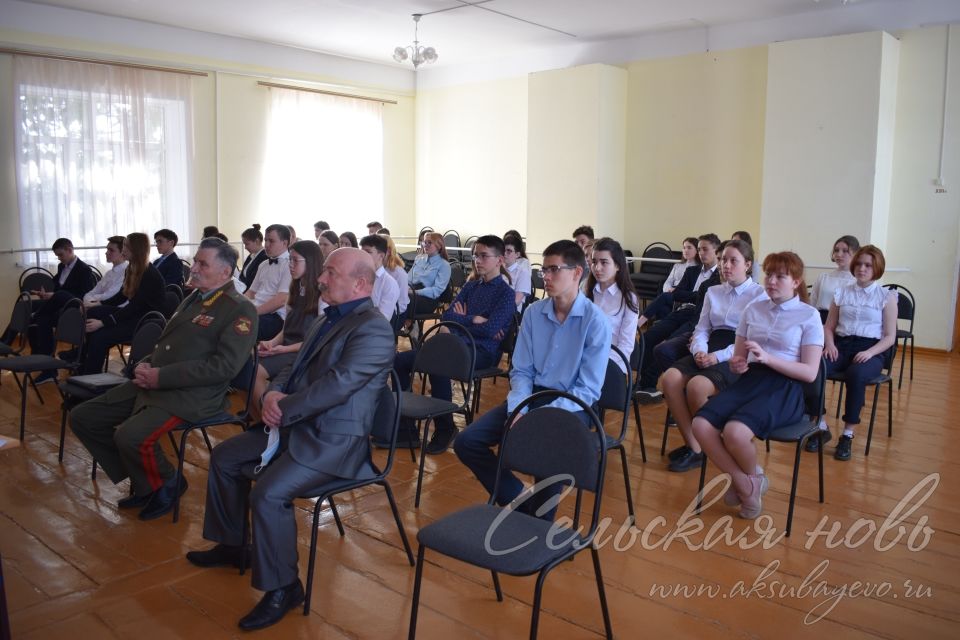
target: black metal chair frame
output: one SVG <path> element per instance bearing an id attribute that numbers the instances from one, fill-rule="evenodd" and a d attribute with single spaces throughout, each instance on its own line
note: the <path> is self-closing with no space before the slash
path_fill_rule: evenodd
<path id="1" fill-rule="evenodd" d="M 26 338 L 28 330 L 32 320 L 32 301 L 28 292 L 20 292 L 12 310 L 9 323 L 9 329 L 15 334 L 11 340 L 11 344 L 0 343 L 0 356 L 6 357 L 13 356 L 20 356 L 27 343 Z M 20 347 L 14 347 L 13 343 L 19 339 Z"/>
<path id="2" fill-rule="evenodd" d="M 388 397 L 393 407 L 388 420 L 381 413 L 382 407 L 378 405 L 371 436 L 390 442 L 386 462 L 382 470 L 370 461 L 377 474 L 373 478 L 336 480 L 304 493 L 300 498 L 307 499 L 316 499 L 314 504 L 309 562 L 303 608 L 303 615 L 309 615 L 313 586 L 313 577 L 315 568 L 321 507 L 325 500 L 330 504 L 340 537 L 345 536 L 345 531 L 333 500 L 333 496 L 374 484 L 384 488 L 410 567 L 415 565 L 412 549 L 402 523 L 392 489 L 388 480 L 395 459 L 397 433 L 399 427 L 402 404 L 402 395 L 396 373 L 391 370 L 390 374 L 391 386 L 385 388 L 381 395 L 380 402 Z M 246 547 L 248 536 L 249 504 L 246 505 L 244 520 L 244 530 L 242 536 L 242 548 Z M 245 565 L 241 560 L 240 575 L 245 573 Z M 256 477 L 248 477 L 252 481 L 256 481 Z"/>
<path id="3" fill-rule="evenodd" d="M 584 535 L 574 535 L 569 544 L 559 549 L 540 566 L 520 571 L 506 570 L 495 561 L 500 557 L 486 552 L 487 565 L 461 558 L 465 562 L 490 570 L 498 603 L 504 600 L 497 571 L 519 576 L 537 574 L 531 617 L 530 639 L 537 637 L 543 585 L 550 571 L 588 546 L 591 552 L 606 636 L 611 639 L 613 635 L 602 575 L 598 549 L 593 543 L 599 522 L 606 463 L 606 436 L 600 420 L 590 407 L 580 399 L 564 392 L 548 390 L 536 393 L 522 401 L 507 419 L 512 428 L 505 429 L 499 448 L 496 479 L 493 493 L 487 503 L 470 507 L 448 515 L 420 530 L 418 534 L 418 550 L 408 638 L 415 639 L 425 552 L 424 538 L 429 536 L 431 528 L 450 520 L 472 521 L 475 513 L 478 519 L 491 520 L 505 516 L 498 527 L 533 527 L 546 530 L 548 523 L 509 507 L 497 507 L 494 502 L 502 469 L 506 468 L 537 477 L 550 477 L 561 473 L 574 476 L 577 490 L 589 491 L 595 494 L 590 527 Z M 534 403 L 542 403 L 555 398 L 562 398 L 575 402 L 590 418 L 592 430 L 587 429 L 570 412 L 552 407 L 533 409 L 513 423 L 522 411 Z M 558 448 L 554 455 L 558 460 L 548 461 L 541 456 L 538 444 L 544 436 L 569 445 Z M 504 515 L 505 509 L 513 512 Z"/>
<path id="4" fill-rule="evenodd" d="M 244 370 L 243 368 L 231 383 L 230 387 L 243 389 L 245 398 L 242 410 L 236 414 L 225 411 L 196 422 L 183 422 L 167 433 L 178 457 L 175 486 L 178 487 L 183 477 L 183 468 L 185 460 L 187 436 L 194 430 L 199 429 L 209 452 L 212 452 L 212 445 L 206 430 L 210 427 L 226 424 L 232 424 L 240 426 L 246 431 L 250 418 L 250 408 L 253 389 L 256 378 L 258 359 L 256 348 L 254 346 L 249 361 L 253 364 L 250 368 L 247 380 L 241 382 L 237 379 Z M 178 490 L 175 500 L 173 514 L 173 523 L 179 522 L 180 494 Z M 181 433 L 178 445 L 173 434 L 174 430 Z"/>
<path id="5" fill-rule="evenodd" d="M 458 248 L 462 246 L 461 243 L 461 239 L 459 233 L 455 230 L 451 229 L 443 233 L 443 240 L 445 247 L 454 247 Z M 450 243 L 455 237 L 455 244 Z"/>
<path id="6" fill-rule="evenodd" d="M 909 322 L 908 329 L 897 328 L 897 340 L 903 340 L 903 349 L 901 355 L 898 389 L 902 387 L 908 339 L 910 352 L 910 374 L 909 379 L 913 381 L 914 365 L 914 326 L 916 311 L 916 304 L 914 294 L 904 286 L 896 284 L 887 285 L 887 289 L 896 291 L 898 295 L 898 325 L 900 320 L 905 320 Z"/>
<path id="7" fill-rule="evenodd" d="M 825 361 L 821 358 L 820 369 L 816 380 L 811 384 L 815 384 L 818 388 L 816 416 L 811 422 L 806 415 L 797 423 L 775 427 L 767 435 L 765 439 L 768 452 L 770 441 L 790 443 L 795 442 L 796 446 L 785 534 L 786 538 L 790 536 L 794 511 L 800 466 L 801 454 L 808 439 L 820 432 L 819 424 L 823 415 L 825 399 L 826 377 Z M 704 452 L 701 466 L 698 492 L 696 514 L 700 513 L 702 503 L 707 464 L 707 456 Z M 823 454 L 822 445 L 818 450 L 819 503 L 824 503 Z"/>
<path id="8" fill-rule="evenodd" d="M 505 336 L 501 341 L 497 350 L 501 354 L 494 366 L 474 371 L 474 383 L 471 407 L 471 413 L 475 416 L 480 413 L 480 399 L 483 380 L 490 379 L 495 380 L 500 377 L 507 377 L 512 364 L 512 356 L 518 334 L 521 321 L 520 314 L 515 314 Z M 499 367 L 504 355 L 507 355 L 507 369 Z"/>
<path id="9" fill-rule="evenodd" d="M 646 463 L 647 459 L 640 412 L 640 404 L 638 399 L 639 389 L 633 389 L 631 393 L 631 402 L 633 407 L 638 436 L 640 442 L 642 461 Z M 638 332 L 637 342 L 636 343 L 630 357 L 630 369 L 637 372 L 637 379 L 639 379 L 639 369 L 643 359 L 645 348 L 645 341 L 643 333 Z"/>
<path id="10" fill-rule="evenodd" d="M 46 404 L 37 390 L 31 373 L 65 370 L 72 371 L 80 367 L 79 356 L 85 336 L 85 314 L 78 298 L 68 302 L 61 311 L 56 328 L 54 344 L 65 342 L 75 347 L 78 360 L 68 361 L 48 355 L 23 355 L 0 359 L 0 370 L 10 370 L 21 393 L 20 422 L 19 438 L 24 440 L 27 389 L 28 385 L 34 387 L 41 404 Z M 15 374 L 19 371 L 25 378 L 21 381 Z"/>
<path id="11" fill-rule="evenodd" d="M 48 288 L 52 291 L 54 287 L 54 275 L 48 270 L 42 267 L 36 266 L 25 269 L 20 275 L 18 281 L 18 290 L 22 292 L 24 291 L 28 292 L 41 288 Z"/>
<path id="12" fill-rule="evenodd" d="M 541 300 L 545 296 L 544 283 L 542 272 L 542 263 L 531 263 L 530 267 L 531 269 L 531 286 L 532 290 L 531 295 Z M 539 289 L 540 294 L 536 295 Z"/>
<path id="13" fill-rule="evenodd" d="M 607 410 L 611 410 L 621 412 L 622 418 L 618 435 L 614 437 L 607 436 L 605 440 L 606 448 L 610 450 L 618 450 L 620 454 L 630 521 L 631 526 L 636 520 L 626 453 L 623 443 L 628 431 L 631 403 L 635 397 L 633 391 L 633 378 L 628 357 L 616 346 L 612 344 L 611 348 L 626 368 L 626 373 L 621 376 L 622 380 L 605 378 L 598 403 L 600 422 L 605 425 L 605 415 Z M 644 449 L 641 435 L 641 450 Z"/>
<path id="14" fill-rule="evenodd" d="M 432 423 L 440 416 L 462 413 L 468 425 L 472 420 L 471 405 L 476 356 L 475 342 L 471 334 L 460 324 L 448 321 L 441 321 L 431 327 L 423 337 L 414 360 L 411 381 L 414 374 L 422 374 L 420 393 L 404 391 L 402 417 L 416 420 L 421 438 L 421 443 L 415 503 L 415 507 L 419 508 L 426 455 L 427 437 Z M 427 377 L 431 375 L 438 375 L 451 379 L 451 385 L 458 383 L 460 387 L 462 402 L 440 400 L 426 395 Z M 412 446 L 410 452 L 412 462 L 418 462 Z M 440 332 L 445 328 L 449 333 Z"/>
<path id="15" fill-rule="evenodd" d="M 888 388 L 888 438 L 892 437 L 893 417 L 893 386 L 892 367 L 896 358 L 897 346 L 896 341 L 884 355 L 883 369 L 880 374 L 867 382 L 866 386 L 873 386 L 874 390 L 871 413 L 864 455 L 869 455 L 875 423 L 879 396 L 881 391 L 881 385 L 886 384 Z M 840 383 L 837 403 L 836 418 L 840 418 L 844 390 L 846 381 L 845 372 L 838 372 L 828 376 L 828 380 Z"/>

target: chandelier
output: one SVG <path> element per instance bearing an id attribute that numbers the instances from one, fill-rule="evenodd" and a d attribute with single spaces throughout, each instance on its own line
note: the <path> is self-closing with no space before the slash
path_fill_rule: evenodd
<path id="1" fill-rule="evenodd" d="M 403 63 L 409 58 L 415 69 L 424 63 L 434 63 L 438 58 L 436 50 L 432 47 L 421 47 L 418 38 L 418 27 L 422 14 L 413 14 L 413 19 L 415 23 L 415 34 L 413 44 L 405 47 L 401 46 L 396 47 L 393 54 L 394 61 Z"/>

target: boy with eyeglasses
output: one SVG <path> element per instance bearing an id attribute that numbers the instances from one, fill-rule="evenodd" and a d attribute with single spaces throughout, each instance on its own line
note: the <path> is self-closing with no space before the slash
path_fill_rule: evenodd
<path id="1" fill-rule="evenodd" d="M 579 286 L 587 267 L 582 248 L 569 239 L 551 243 L 543 252 L 544 289 L 549 297 L 530 306 L 524 315 L 513 356 L 509 391 L 506 402 L 484 414 L 465 429 L 455 441 L 454 448 L 460 460 L 469 467 L 488 491 L 493 492 L 498 461 L 492 449 L 500 443 L 508 416 L 520 402 L 535 392 L 550 389 L 568 392 L 590 405 L 597 403 L 604 380 L 611 341 L 611 330 L 603 312 L 583 295 Z M 560 491 L 561 485 L 555 482 L 523 502 L 518 508 L 530 514 L 552 520 L 556 510 L 549 499 Z M 510 472 L 503 472 L 495 499 L 498 505 L 507 505 L 521 494 L 524 484 Z M 557 399 L 548 405 L 572 411 L 587 425 L 590 417 L 572 401 Z"/>
<path id="2" fill-rule="evenodd" d="M 505 271 L 503 265 L 504 243 L 498 236 L 486 235 L 478 238 L 473 248 L 474 269 L 470 280 L 466 282 L 441 319 L 463 325 L 473 338 L 476 349 L 475 369 L 493 367 L 501 356 L 499 345 L 509 328 L 515 312 L 513 288 L 501 277 Z M 456 432 L 452 414 L 435 418 L 435 431 L 425 451 L 429 454 L 439 454 L 447 449 Z M 397 353 L 394 366 L 403 389 L 408 391 L 416 350 Z M 453 398 L 450 378 L 430 376 L 431 396 L 449 401 Z M 412 420 L 405 420 L 401 423 L 398 446 L 419 446 L 419 435 Z"/>

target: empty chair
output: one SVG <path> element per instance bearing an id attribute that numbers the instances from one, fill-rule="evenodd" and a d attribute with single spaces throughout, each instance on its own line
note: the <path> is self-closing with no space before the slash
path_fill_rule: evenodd
<path id="1" fill-rule="evenodd" d="M 649 259 L 658 259 L 670 260 L 680 258 L 665 243 L 656 242 L 647 246 L 643 252 L 639 270 L 630 276 L 637 291 L 638 296 L 643 300 L 651 300 L 655 298 L 661 293 L 663 284 L 673 267 L 673 262 L 654 262 Z"/>
<path id="2" fill-rule="evenodd" d="M 897 284 L 890 284 L 887 288 L 898 292 L 898 326 L 902 320 L 906 323 L 906 327 L 897 326 L 897 340 L 903 340 L 898 386 L 898 390 L 902 386 L 908 339 L 910 344 L 910 380 L 913 381 L 914 361 L 914 322 L 916 310 L 915 296 L 907 288 Z"/>
<path id="3" fill-rule="evenodd" d="M 413 364 L 412 374 L 423 374 L 420 392 L 406 391 L 402 394 L 402 417 L 422 423 L 420 458 L 415 503 L 415 507 L 419 507 L 429 430 L 432 422 L 439 416 L 460 413 L 464 415 L 468 424 L 473 419 L 470 407 L 476 355 L 476 349 L 473 337 L 460 324 L 444 321 L 436 324 L 424 335 Z M 458 383 L 461 391 L 461 401 L 447 400 L 426 395 L 426 376 L 434 375 L 450 379 L 451 384 Z M 412 447 L 410 456 L 416 461 Z M 441 328 L 448 329 L 448 333 L 440 332 Z"/>
<path id="4" fill-rule="evenodd" d="M 447 556 L 490 571 L 498 602 L 503 600 L 498 573 L 519 576 L 537 574 L 531 619 L 530 638 L 537 637 L 543 585 L 549 571 L 588 547 L 592 556 L 606 638 L 613 637 L 601 571 L 599 553 L 593 542 L 598 527 L 606 460 L 606 437 L 596 414 L 581 400 L 564 392 L 548 390 L 534 394 L 520 403 L 508 419 L 517 422 L 503 433 L 498 455 L 497 484 L 502 471 L 513 471 L 544 479 L 561 475 L 571 478 L 575 489 L 594 493 L 594 501 L 590 523 L 585 533 L 524 513 L 522 501 L 529 496 L 522 494 L 513 504 L 503 507 L 495 505 L 496 486 L 488 503 L 468 507 L 441 518 L 421 528 L 417 537 L 419 543 L 408 638 L 415 639 L 425 553 L 428 548 Z M 557 398 L 564 398 L 577 404 L 590 416 L 591 428 L 586 428 L 572 412 L 554 407 L 541 407 L 522 414 L 531 404 L 547 402 Z"/>
<path id="5" fill-rule="evenodd" d="M 0 371 L 7 370 L 13 372 L 15 380 L 21 391 L 20 426 L 19 437 L 24 440 L 27 386 L 33 384 L 32 374 L 61 370 L 74 371 L 81 365 L 77 359 L 67 360 L 47 355 L 35 355 L 31 354 L 0 359 Z M 82 307 L 78 304 L 72 304 L 62 309 L 55 331 L 55 343 L 64 343 L 70 346 L 78 358 L 85 336 L 85 319 Z M 17 377 L 18 372 L 24 376 L 22 381 Z"/>

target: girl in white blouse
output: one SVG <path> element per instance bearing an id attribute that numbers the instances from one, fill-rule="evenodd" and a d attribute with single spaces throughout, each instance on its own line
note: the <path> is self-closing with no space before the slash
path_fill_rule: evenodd
<path id="1" fill-rule="evenodd" d="M 681 447 L 670 452 L 669 471 L 680 472 L 699 467 L 702 461 L 702 451 L 692 431 L 692 416 L 713 396 L 734 382 L 739 376 L 730 370 L 729 361 L 734 352 L 735 333 L 744 309 L 755 300 L 767 297 L 763 287 L 750 278 L 754 257 L 751 245 L 741 240 L 731 240 L 726 243 L 721 256 L 721 272 L 724 282 L 707 290 L 700 317 L 690 344 L 690 355 L 677 361 L 661 376 L 661 385 L 671 414 L 675 419 L 685 444 Z"/>
<path id="2" fill-rule="evenodd" d="M 841 287 L 855 282 L 850 267 L 852 257 L 860 248 L 860 244 L 857 238 L 851 235 L 844 235 L 834 243 L 831 259 L 838 267 L 834 270 L 820 275 L 812 287 L 811 296 L 811 305 L 818 309 L 824 322 L 833 299 L 835 291 Z"/>
<path id="3" fill-rule="evenodd" d="M 688 237 L 683 240 L 682 247 L 682 255 L 683 261 L 674 265 L 670 273 L 664 283 L 662 289 L 664 293 L 672 292 L 679 284 L 687 268 L 694 265 L 699 264 L 699 259 L 697 247 L 699 240 L 695 237 Z"/>
<path id="4" fill-rule="evenodd" d="M 803 383 L 813 382 L 817 378 L 823 347 L 823 329 L 817 310 L 806 303 L 807 292 L 803 277 L 804 266 L 800 257 L 790 251 L 768 255 L 764 261 L 764 284 L 768 299 L 755 301 L 744 310 L 737 329 L 734 353 L 730 360 L 731 371 L 740 375 L 736 382 L 709 400 L 699 411 L 693 421 L 693 432 L 704 451 L 722 471 L 730 474 L 731 484 L 723 499 L 728 506 L 741 505 L 739 516 L 750 519 L 758 517 L 762 510 L 761 498 L 768 485 L 766 476 L 758 472 L 754 437 L 764 438 L 773 427 L 800 421 L 805 412 Z"/>
<path id="5" fill-rule="evenodd" d="M 524 244 L 522 238 L 509 232 L 503 238 L 505 247 L 504 262 L 510 277 L 510 282 L 515 292 L 515 301 L 518 311 L 522 311 L 523 305 L 528 296 L 532 293 L 532 286 L 531 267 L 524 250 Z"/>
<path id="6" fill-rule="evenodd" d="M 604 312 L 610 324 L 612 332 L 612 343 L 627 357 L 627 364 L 611 350 L 610 359 L 625 373 L 635 344 L 639 311 L 637 294 L 630 278 L 623 247 L 615 240 L 606 237 L 595 241 L 590 262 L 591 268 L 585 287 L 585 295 Z"/>
<path id="7" fill-rule="evenodd" d="M 879 248 L 869 244 L 857 251 L 852 260 L 850 270 L 856 282 L 836 289 L 824 329 L 825 351 L 828 374 L 841 371 L 845 372 L 847 393 L 845 398 L 844 429 L 835 451 L 835 459 L 849 461 L 855 426 L 860 423 L 860 412 L 864 402 L 867 381 L 879 375 L 883 365 L 884 354 L 895 343 L 897 324 L 897 293 L 880 286 L 878 281 L 885 271 L 885 259 Z M 819 441 L 812 439 L 819 447 L 831 438 L 828 430 L 821 433 Z M 816 450 L 816 446 L 810 445 L 808 449 Z M 825 430 L 826 424 L 821 422 L 821 428 Z"/>

